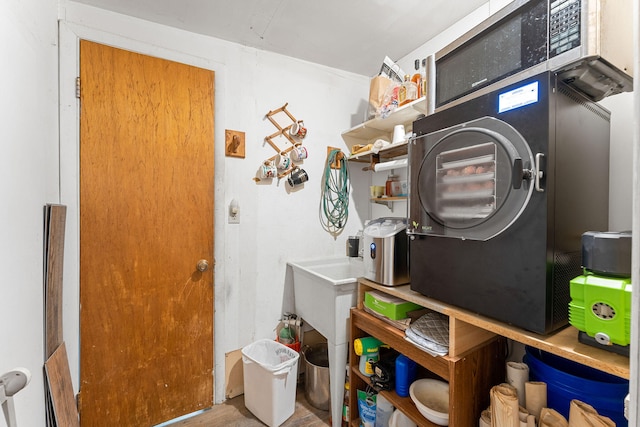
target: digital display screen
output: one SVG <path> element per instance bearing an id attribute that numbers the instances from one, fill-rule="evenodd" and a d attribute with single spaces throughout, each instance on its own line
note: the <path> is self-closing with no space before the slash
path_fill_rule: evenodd
<path id="1" fill-rule="evenodd" d="M 539 81 L 534 82 L 500 94 L 498 98 L 498 113 L 502 113 L 535 103 L 539 101 Z"/>

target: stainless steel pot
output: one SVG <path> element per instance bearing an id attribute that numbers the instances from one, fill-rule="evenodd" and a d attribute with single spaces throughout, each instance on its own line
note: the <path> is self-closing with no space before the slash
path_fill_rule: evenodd
<path id="1" fill-rule="evenodd" d="M 330 392 L 329 381 L 330 375 L 329 368 L 328 349 L 327 342 L 310 345 L 305 345 L 301 351 L 305 364 L 305 396 L 309 404 L 318 409 L 328 411 L 330 404 Z"/>

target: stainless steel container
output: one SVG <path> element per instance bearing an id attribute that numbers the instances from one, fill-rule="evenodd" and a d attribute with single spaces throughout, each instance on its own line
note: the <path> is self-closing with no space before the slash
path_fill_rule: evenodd
<path id="1" fill-rule="evenodd" d="M 304 346 L 302 353 L 305 363 L 305 397 L 312 406 L 318 409 L 326 411 L 330 408 L 330 393 L 329 380 L 330 374 L 329 369 L 328 346 L 326 342 L 322 342 L 308 346 Z"/>
<path id="2" fill-rule="evenodd" d="M 400 218 L 387 217 L 373 220 L 366 225 L 364 232 L 364 277 L 368 279 L 387 286 L 396 286 L 405 284 L 410 282 L 408 263 L 408 248 L 406 230 L 406 219 Z"/>

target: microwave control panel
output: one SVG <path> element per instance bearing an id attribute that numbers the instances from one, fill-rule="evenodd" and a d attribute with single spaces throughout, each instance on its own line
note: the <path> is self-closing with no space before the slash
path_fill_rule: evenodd
<path id="1" fill-rule="evenodd" d="M 549 57 L 551 58 L 580 45 L 580 27 L 581 5 L 581 0 L 555 0 L 550 2 L 549 37 Z"/>

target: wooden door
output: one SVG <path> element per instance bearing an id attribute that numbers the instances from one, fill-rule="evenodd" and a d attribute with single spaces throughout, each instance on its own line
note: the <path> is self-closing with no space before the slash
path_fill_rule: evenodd
<path id="1" fill-rule="evenodd" d="M 213 406 L 213 310 L 214 84 L 214 72 L 89 42 L 80 41 L 81 87 L 80 154 L 80 413 L 82 426 L 149 426 Z M 203 273 L 196 268 L 201 259 L 210 266 Z"/>

